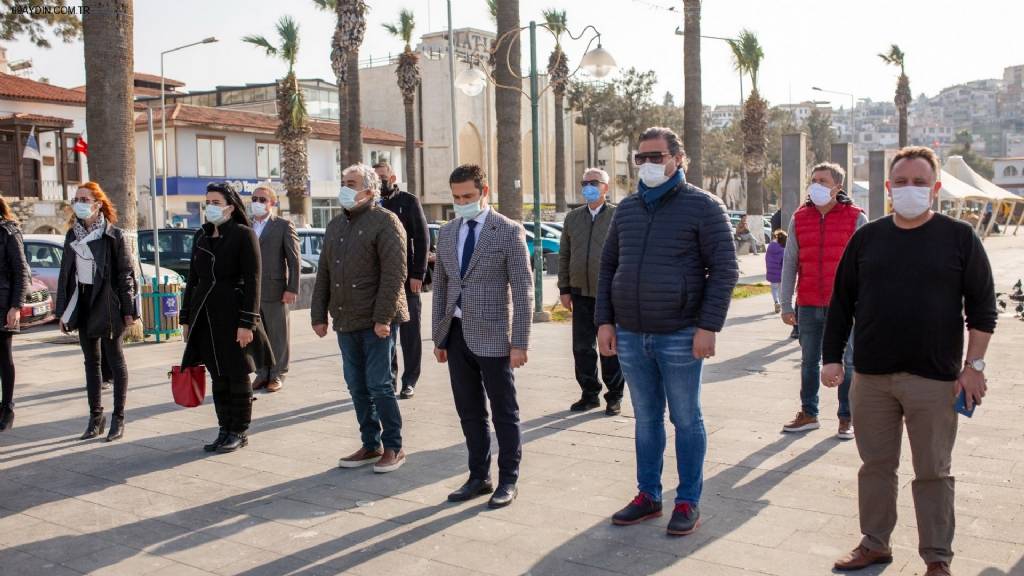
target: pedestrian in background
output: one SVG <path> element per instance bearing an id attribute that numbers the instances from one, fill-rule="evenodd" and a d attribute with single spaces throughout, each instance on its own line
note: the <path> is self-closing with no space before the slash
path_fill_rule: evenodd
<path id="1" fill-rule="evenodd" d="M 62 331 L 66 333 L 77 330 L 83 353 L 90 415 L 86 430 L 80 439 L 90 439 L 103 434 L 107 422 L 102 403 L 101 354 L 110 364 L 114 381 L 114 407 L 107 442 L 121 439 L 124 431 L 124 414 L 128 381 L 128 373 L 122 347 L 122 334 L 138 317 L 135 298 L 137 286 L 134 268 L 123 231 L 114 225 L 118 219 L 117 211 L 99 185 L 88 181 L 77 188 L 72 205 L 73 210 L 66 235 L 58 287 L 56 310 Z"/>
<path id="2" fill-rule="evenodd" d="M 31 272 L 25 257 L 21 231 L 18 221 L 4 198 L 0 197 L 0 266 L 0 309 L 6 310 L 0 330 L 0 385 L 2 385 L 2 402 L 0 402 L 0 431 L 11 429 L 14 424 L 14 404 L 13 395 L 15 380 L 15 371 L 12 345 L 13 335 L 20 331 L 21 308 L 25 296 L 31 285 Z"/>
<path id="3" fill-rule="evenodd" d="M 274 356 L 260 319 L 261 262 L 258 239 L 251 226 L 241 199 L 234 187 L 226 183 L 212 183 L 207 186 L 205 217 L 207 221 L 195 234 L 187 284 L 180 312 L 186 343 L 181 366 L 205 365 L 212 378 L 212 389 L 219 428 L 217 439 L 203 447 L 205 451 L 232 452 L 247 445 L 252 415 L 252 386 L 249 374 L 274 366 Z"/>
<path id="4" fill-rule="evenodd" d="M 781 310 L 780 297 L 780 290 L 782 275 L 784 252 L 788 236 L 786 232 L 782 230 L 776 230 L 773 234 L 773 240 L 766 249 L 766 278 L 769 283 L 774 304 L 774 311 L 777 315 Z"/>

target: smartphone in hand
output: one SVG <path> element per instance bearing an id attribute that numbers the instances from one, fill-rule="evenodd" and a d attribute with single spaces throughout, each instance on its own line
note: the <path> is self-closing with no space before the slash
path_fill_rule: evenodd
<path id="1" fill-rule="evenodd" d="M 966 404 L 966 391 L 962 389 L 957 398 L 955 405 L 955 410 L 956 412 L 969 418 L 973 416 L 976 405 L 969 410 L 967 409 Z"/>

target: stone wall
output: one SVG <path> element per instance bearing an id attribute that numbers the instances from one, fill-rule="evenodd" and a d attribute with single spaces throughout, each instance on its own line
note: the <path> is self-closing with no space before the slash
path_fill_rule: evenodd
<path id="1" fill-rule="evenodd" d="M 66 202 L 44 201 L 33 199 L 7 199 L 12 211 L 20 222 L 23 233 L 28 234 L 63 234 L 66 229 L 67 211 L 71 206 Z"/>

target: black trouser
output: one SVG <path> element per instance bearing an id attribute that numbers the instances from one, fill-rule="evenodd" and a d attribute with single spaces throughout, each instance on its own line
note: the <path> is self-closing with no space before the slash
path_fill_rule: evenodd
<path id="1" fill-rule="evenodd" d="M 422 343 L 421 328 L 421 298 L 419 293 L 413 293 L 406 283 L 406 295 L 410 319 L 399 326 L 398 334 L 402 352 L 404 370 L 401 380 L 401 385 L 415 388 L 421 373 Z M 397 346 L 392 349 L 391 366 L 392 377 L 396 391 L 400 389 L 398 382 L 398 355 Z"/>
<path id="2" fill-rule="evenodd" d="M 91 337 L 87 336 L 90 311 L 92 285 L 79 285 L 79 295 L 77 303 L 78 312 L 79 340 L 83 352 L 87 391 L 90 413 L 95 415 L 103 413 L 102 396 L 102 377 L 101 360 L 107 362 L 113 375 L 114 385 L 114 414 L 123 415 L 125 406 L 128 381 L 128 374 L 120 335 L 114 338 L 100 337 Z M 110 319 L 111 322 L 119 322 L 123 320 L 120 316 Z"/>
<path id="3" fill-rule="evenodd" d="M 252 413 L 252 385 L 248 375 L 236 376 L 219 376 L 211 374 L 214 403 L 219 427 L 229 432 L 240 434 L 245 433 L 250 426 Z"/>
<path id="4" fill-rule="evenodd" d="M 465 341 L 460 320 L 456 318 L 452 322 L 447 343 L 448 364 L 455 403 L 468 448 L 470 477 L 474 479 L 485 479 L 490 477 L 491 452 L 487 405 L 489 399 L 499 450 L 498 462 L 500 483 L 516 483 L 522 454 L 518 407 L 513 373 L 509 357 L 480 357 L 472 352 Z"/>
<path id="5" fill-rule="evenodd" d="M 7 406 L 13 406 L 13 394 L 15 375 L 15 371 L 12 346 L 13 336 L 12 332 L 0 332 L 0 384 L 2 384 L 2 401 L 0 404 Z"/>
<path id="6" fill-rule="evenodd" d="M 576 294 L 571 294 L 573 308 L 572 323 L 573 350 L 576 378 L 582 390 L 582 396 L 587 399 L 596 401 L 602 389 L 597 366 L 600 358 L 601 372 L 608 391 L 604 396 L 607 403 L 622 401 L 624 381 L 617 356 L 600 356 L 595 348 L 598 328 L 595 322 L 595 313 L 596 299 Z"/>

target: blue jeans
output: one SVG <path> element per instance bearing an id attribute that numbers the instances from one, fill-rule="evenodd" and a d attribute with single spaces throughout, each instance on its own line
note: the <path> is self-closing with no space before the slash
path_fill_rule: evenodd
<path id="1" fill-rule="evenodd" d="M 675 429 L 675 448 L 679 481 L 675 502 L 699 503 L 702 491 L 703 470 L 707 441 L 700 405 L 700 389 L 703 360 L 693 358 L 692 351 L 695 328 L 688 328 L 674 333 L 662 334 L 647 334 L 631 332 L 618 328 L 617 333 L 617 350 L 622 370 L 629 388 L 635 415 L 638 489 L 657 501 L 662 501 L 662 488 L 661 481 L 666 441 L 664 414 L 667 403 L 671 422 Z"/>
<path id="2" fill-rule="evenodd" d="M 818 417 L 820 378 L 823 339 L 828 311 L 828 307 L 812 307 L 800 306 L 798 316 L 800 331 L 799 341 L 802 349 L 801 376 L 801 398 L 802 410 L 806 415 Z M 844 355 L 845 379 L 838 389 L 838 398 L 839 402 L 838 417 L 846 419 L 851 417 L 849 393 L 854 371 L 853 362 L 853 340 L 851 335 Z"/>
<path id="3" fill-rule="evenodd" d="M 344 377 L 353 402 L 354 409 L 359 425 L 363 447 L 372 450 L 380 448 L 382 444 L 385 449 L 400 450 L 402 446 L 401 428 L 402 419 L 393 386 L 391 370 L 391 356 L 395 343 L 394 335 L 398 325 L 393 325 L 390 337 L 380 338 L 370 329 L 348 332 L 338 332 L 338 340 L 342 355 Z"/>

